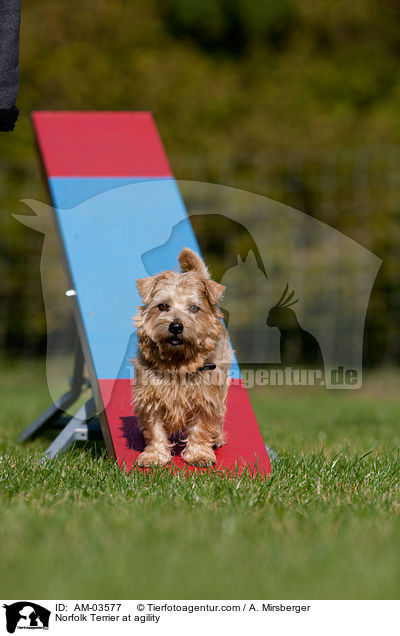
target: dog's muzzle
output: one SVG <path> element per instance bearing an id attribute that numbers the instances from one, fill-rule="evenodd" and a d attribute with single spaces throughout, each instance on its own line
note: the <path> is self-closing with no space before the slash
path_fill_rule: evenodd
<path id="1" fill-rule="evenodd" d="M 168 343 L 174 346 L 180 345 L 183 344 L 183 340 L 178 336 L 183 332 L 183 327 L 182 323 L 178 321 L 173 321 L 175 322 L 171 322 L 168 328 L 169 332 L 173 335 L 168 339 Z"/>

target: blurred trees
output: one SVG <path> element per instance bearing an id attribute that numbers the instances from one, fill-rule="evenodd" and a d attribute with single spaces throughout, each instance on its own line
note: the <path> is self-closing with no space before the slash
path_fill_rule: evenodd
<path id="1" fill-rule="evenodd" d="M 266 2 L 250 2 L 246 0 L 205 0 L 200 3 L 195 0 L 159 0 L 159 6 L 169 31 L 178 38 L 184 35 L 187 39 L 191 39 L 209 52 L 225 52 L 229 54 L 244 54 L 247 49 L 255 45 L 260 45 L 272 50 L 282 50 L 294 32 L 299 14 L 295 0 L 270 0 Z"/>
<path id="2" fill-rule="evenodd" d="M 396 0 L 353 0 L 301 0 L 120 0 L 92 2 L 85 0 L 55 3 L 50 0 L 34 0 L 23 7 L 21 38 L 21 81 L 18 105 L 23 114 L 14 134 L 0 137 L 1 278 L 0 335 L 4 348 L 29 350 L 33 341 L 42 347 L 45 328 L 38 271 L 42 237 L 13 221 L 9 212 L 25 213 L 21 197 L 46 198 L 40 178 L 29 114 L 32 109 L 140 109 L 153 110 L 177 178 L 206 179 L 257 191 L 308 212 L 344 231 L 384 259 L 368 315 L 368 359 L 385 359 L 385 347 L 393 348 L 400 318 L 399 213 L 400 189 L 399 167 L 400 121 L 398 115 L 400 96 L 400 2 Z"/>

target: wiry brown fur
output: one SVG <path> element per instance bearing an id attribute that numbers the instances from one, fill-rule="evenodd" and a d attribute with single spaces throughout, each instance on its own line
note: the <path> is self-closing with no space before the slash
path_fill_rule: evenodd
<path id="1" fill-rule="evenodd" d="M 227 334 L 222 322 L 218 303 L 225 288 L 211 280 L 206 266 L 198 255 L 187 247 L 178 255 L 181 272 L 167 271 L 158 275 L 138 280 L 136 284 L 144 303 L 138 310 L 135 321 L 140 352 L 134 361 L 135 371 L 135 385 L 134 404 L 147 446 L 138 458 L 139 465 L 166 464 L 171 458 L 171 435 L 178 433 L 187 442 L 181 456 L 188 464 L 207 465 L 216 462 L 213 448 L 224 444 L 223 426 L 229 378 L 228 373 L 231 360 L 231 351 Z M 172 321 L 180 321 L 184 328 L 180 336 L 181 343 L 177 346 L 170 344 L 171 336 L 169 326 Z M 198 370 L 206 363 L 215 363 L 216 370 Z M 169 310 L 160 311 L 159 304 L 168 304 Z M 196 314 L 189 309 L 193 304 L 200 308 Z"/>

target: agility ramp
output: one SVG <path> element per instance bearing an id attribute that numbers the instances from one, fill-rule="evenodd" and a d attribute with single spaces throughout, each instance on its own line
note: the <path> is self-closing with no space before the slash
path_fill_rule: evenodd
<path id="1" fill-rule="evenodd" d="M 54 219 L 66 272 L 79 342 L 71 391 L 64 395 L 21 435 L 21 439 L 25 440 L 59 417 L 64 409 L 76 400 L 83 382 L 83 360 L 86 364 L 93 397 L 68 423 L 46 453 L 47 457 L 53 457 L 77 439 L 87 439 L 92 417 L 97 414 L 109 456 L 116 458 L 121 468 L 129 469 L 145 445 L 132 406 L 133 367 L 129 361 L 135 357 L 137 345 L 131 319 L 141 301 L 135 287 L 136 279 L 177 267 L 177 256 L 184 246 L 200 251 L 151 114 L 147 112 L 34 112 L 33 121 L 54 208 Z M 242 469 L 246 466 L 264 473 L 270 473 L 270 461 L 255 418 L 247 392 L 234 362 L 235 376 L 229 389 L 225 427 L 228 441 L 224 447 L 216 450 L 217 469 Z M 141 257 L 147 250 L 153 250 L 152 271 L 146 270 Z M 179 468 L 185 465 L 178 453 L 173 460 Z M 177 226 L 173 241 L 165 245 Z M 157 248 L 164 245 L 157 260 Z"/>

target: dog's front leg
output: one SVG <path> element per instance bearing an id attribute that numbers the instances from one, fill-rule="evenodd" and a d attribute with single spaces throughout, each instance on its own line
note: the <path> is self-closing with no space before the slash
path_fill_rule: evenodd
<path id="1" fill-rule="evenodd" d="M 140 467 L 149 467 L 154 464 L 165 465 L 169 462 L 171 458 L 170 443 L 163 424 L 161 421 L 156 419 L 157 420 L 146 422 L 145 426 L 141 421 L 144 436 L 146 443 L 146 448 L 139 456 L 137 462 Z"/>
<path id="2" fill-rule="evenodd" d="M 214 441 L 213 430 L 210 429 L 210 425 L 209 418 L 203 417 L 205 418 L 200 418 L 189 428 L 187 435 L 187 444 L 181 455 L 183 460 L 189 464 L 197 466 L 208 466 L 214 464 L 216 460 L 216 457 L 213 448 Z"/>

